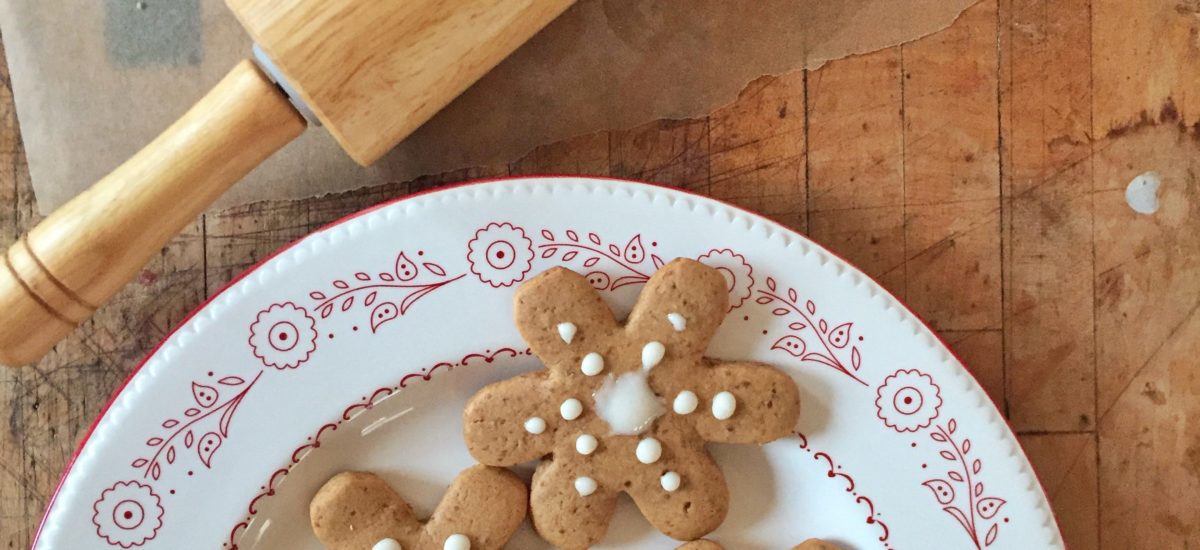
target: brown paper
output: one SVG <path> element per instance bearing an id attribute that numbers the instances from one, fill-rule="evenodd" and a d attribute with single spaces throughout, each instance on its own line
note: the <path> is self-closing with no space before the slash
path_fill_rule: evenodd
<path id="1" fill-rule="evenodd" d="M 780 73 L 913 40 L 948 26 L 973 0 L 582 0 L 370 169 L 356 166 L 323 131 L 316 127 L 261 166 L 220 200 L 225 205 L 264 199 L 297 198 L 468 167 L 516 160 L 536 146 L 599 130 L 628 128 L 654 119 L 699 117 L 730 101 L 747 82 L 761 75 Z M 40 210 L 51 211 L 111 170 L 178 117 L 250 49 L 248 40 L 220 0 L 66 0 L 62 1 L 0 0 L 0 20 L 22 132 Z"/>

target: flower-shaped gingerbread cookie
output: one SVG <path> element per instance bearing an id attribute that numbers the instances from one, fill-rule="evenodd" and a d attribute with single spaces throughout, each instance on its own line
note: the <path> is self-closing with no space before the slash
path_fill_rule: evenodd
<path id="1" fill-rule="evenodd" d="M 791 550 L 841 550 L 837 546 L 819 539 L 809 539 L 791 548 Z M 724 546 L 708 540 L 698 540 L 686 543 L 676 548 L 676 550 L 724 550 Z"/>
<path id="2" fill-rule="evenodd" d="M 453 482 L 432 517 L 425 523 L 417 519 L 411 506 L 382 479 L 372 473 L 346 472 L 333 476 L 315 495 L 310 505 L 310 518 L 313 530 L 323 545 L 330 550 L 494 550 L 501 549 L 525 518 L 527 507 L 527 490 L 522 481 L 506 470 L 477 465 L 460 473 Z"/>
<path id="3" fill-rule="evenodd" d="M 706 442 L 764 443 L 789 434 L 797 420 L 799 408 L 798 388 L 787 375 L 766 365 L 744 362 L 718 362 L 702 356 L 728 309 L 728 293 L 720 272 L 692 260 L 676 260 L 663 267 L 649 280 L 625 325 L 620 324 L 584 277 L 563 268 L 554 268 L 524 283 L 515 295 L 515 321 L 523 337 L 547 368 L 487 386 L 472 398 L 464 413 L 465 437 L 469 451 L 481 464 L 507 466 L 546 457 L 534 473 L 530 504 L 534 528 L 549 542 L 563 549 L 582 549 L 597 543 L 604 535 L 621 491 L 629 494 L 652 525 L 677 540 L 694 540 L 715 529 L 725 519 L 729 498 L 724 477 L 704 447 Z"/>

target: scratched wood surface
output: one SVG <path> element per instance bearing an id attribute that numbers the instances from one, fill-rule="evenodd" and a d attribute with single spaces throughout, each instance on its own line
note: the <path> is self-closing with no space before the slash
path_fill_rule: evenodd
<path id="1" fill-rule="evenodd" d="M 0 545 L 26 549 L 59 475 L 95 416 L 141 357 L 205 296 L 273 250 L 340 216 L 387 199 L 461 180 L 495 175 L 556 172 L 626 176 L 684 187 L 762 212 L 824 243 L 855 263 L 912 306 L 963 358 L 1014 426 L 1049 494 L 1071 548 L 1200 548 L 1200 268 L 1200 10 L 1198 0 L 982 0 L 946 30 L 906 45 L 750 83 L 735 102 L 702 119 L 653 122 L 637 128 L 586 135 L 539 148 L 514 163 L 476 168 L 328 197 L 291 202 L 263 202 L 206 214 L 162 252 L 121 295 L 35 367 L 0 373 Z M 0 244 L 6 245 L 37 220 L 5 66 L 0 61 Z M 1124 187 L 1134 176 L 1152 170 L 1162 179 L 1161 209 L 1153 215 L 1137 215 L 1124 202 Z"/>

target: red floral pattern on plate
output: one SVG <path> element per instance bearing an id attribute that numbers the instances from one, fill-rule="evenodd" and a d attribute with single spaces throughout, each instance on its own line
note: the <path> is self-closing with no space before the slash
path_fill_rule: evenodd
<path id="1" fill-rule="evenodd" d="M 751 296 L 754 283 L 753 268 L 743 255 L 737 253 L 730 249 L 714 249 L 699 257 L 698 261 L 718 270 L 725 278 L 729 295 L 730 310 L 737 309 Z"/>
<path id="2" fill-rule="evenodd" d="M 938 415 L 942 402 L 940 388 L 930 375 L 914 370 L 899 370 L 885 378 L 883 383 L 877 388 L 875 404 L 878 416 L 886 426 L 900 432 L 914 432 L 928 427 Z"/>
<path id="3" fill-rule="evenodd" d="M 523 228 L 517 227 L 510 223 L 492 223 L 478 230 L 468 244 L 467 260 L 470 265 L 470 270 L 483 282 L 497 288 L 510 286 L 523 280 L 532 268 L 534 256 L 531 240 L 527 237 Z"/>
<path id="4" fill-rule="evenodd" d="M 259 358 L 265 366 L 281 369 L 295 368 L 307 360 L 316 348 L 317 333 L 315 327 L 315 321 L 306 310 L 289 301 L 279 304 L 274 304 L 259 313 L 256 319 L 250 326 L 249 345 L 255 357 Z"/>
<path id="5" fill-rule="evenodd" d="M 92 522 L 96 528 L 96 533 L 110 545 L 128 548 L 139 546 L 154 538 L 161 527 L 164 511 L 160 499 L 149 486 L 136 481 L 117 482 L 102 492 L 98 499 L 94 502 Z"/>

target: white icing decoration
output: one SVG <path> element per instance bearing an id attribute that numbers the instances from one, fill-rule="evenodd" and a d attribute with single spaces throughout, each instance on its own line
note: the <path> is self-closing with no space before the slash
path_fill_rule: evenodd
<path id="1" fill-rule="evenodd" d="M 604 368 L 604 362 L 603 358 L 599 353 L 591 352 L 584 357 L 581 364 L 581 371 L 588 376 L 594 376 L 602 372 Z"/>
<path id="2" fill-rule="evenodd" d="M 391 538 L 386 538 L 379 541 L 372 546 L 372 550 L 402 550 L 402 547 L 399 542 Z"/>
<path id="3" fill-rule="evenodd" d="M 595 451 L 598 447 L 598 442 L 596 438 L 589 434 L 581 434 L 576 440 L 575 446 L 578 453 L 582 455 L 589 455 Z"/>
<path id="4" fill-rule="evenodd" d="M 545 431 L 546 425 L 545 421 L 539 417 L 531 417 L 525 421 L 524 426 L 525 430 L 530 433 L 535 435 L 543 433 Z"/>
<path id="5" fill-rule="evenodd" d="M 583 410 L 582 403 L 577 399 L 573 398 L 569 398 L 562 403 L 560 407 L 560 413 L 563 419 L 570 421 L 574 420 L 582 414 Z"/>
<path id="6" fill-rule="evenodd" d="M 570 322 L 564 322 L 557 325 L 557 330 L 562 340 L 567 344 L 571 344 L 574 337 L 577 331 L 577 326 Z"/>
<path id="7" fill-rule="evenodd" d="M 662 360 L 666 351 L 665 347 L 661 342 L 653 341 L 646 344 L 642 350 L 642 364 L 644 369 L 651 369 L 659 364 Z"/>
<path id="8" fill-rule="evenodd" d="M 469 550 L 471 546 L 469 538 L 464 535 L 455 533 L 449 536 L 445 541 L 443 546 L 443 550 Z"/>
<path id="9" fill-rule="evenodd" d="M 662 446 L 660 442 L 653 438 L 647 438 L 640 441 L 637 446 L 635 453 L 638 460 L 644 464 L 652 464 L 656 462 L 661 458 L 662 452 Z"/>
<path id="10" fill-rule="evenodd" d="M 719 420 L 726 420 L 732 417 L 736 409 L 736 399 L 729 391 L 723 391 L 714 396 L 712 403 L 712 413 L 715 418 Z"/>
<path id="11" fill-rule="evenodd" d="M 575 487 L 577 491 L 581 496 L 586 497 L 594 493 L 598 487 L 596 481 L 591 478 L 586 476 L 583 476 L 576 479 L 574 482 Z"/>
<path id="12" fill-rule="evenodd" d="M 668 492 L 675 492 L 681 485 L 681 477 L 677 472 L 669 471 L 662 475 L 660 479 L 661 486 Z"/>
<path id="13" fill-rule="evenodd" d="M 673 409 L 675 413 L 682 415 L 690 414 L 695 411 L 698 406 L 699 402 L 698 398 L 695 393 L 689 390 L 683 390 L 675 398 L 673 404 Z"/>
<path id="14" fill-rule="evenodd" d="M 595 411 L 608 425 L 614 434 L 625 435 L 636 435 L 647 429 L 657 417 L 667 411 L 649 386 L 645 372 L 640 370 L 623 374 L 615 379 L 610 375 L 594 395 Z"/>
<path id="15" fill-rule="evenodd" d="M 671 324 L 676 332 L 681 332 L 686 329 L 687 321 L 681 314 L 673 312 L 667 315 L 667 319 Z"/>

